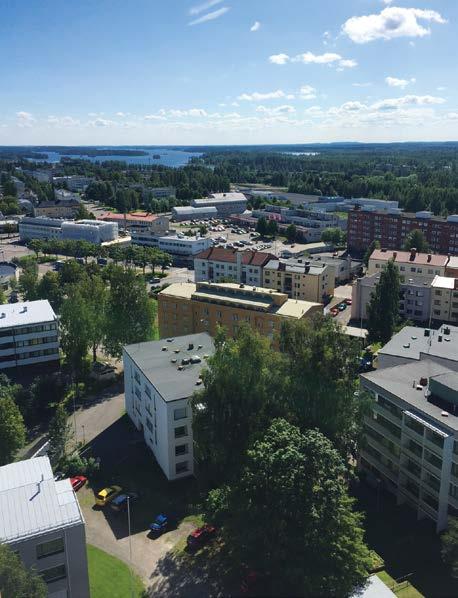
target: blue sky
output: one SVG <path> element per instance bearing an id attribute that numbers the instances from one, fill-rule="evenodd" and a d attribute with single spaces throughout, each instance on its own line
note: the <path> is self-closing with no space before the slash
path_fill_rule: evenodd
<path id="1" fill-rule="evenodd" d="M 458 140 L 458 100 L 456 44 L 458 37 L 458 4 L 457 0 L 167 0 L 72 0 L 26 0 L 1 0 L 0 41 L 0 144 L 206 144 L 297 143 L 348 140 L 371 141 L 412 140 Z"/>

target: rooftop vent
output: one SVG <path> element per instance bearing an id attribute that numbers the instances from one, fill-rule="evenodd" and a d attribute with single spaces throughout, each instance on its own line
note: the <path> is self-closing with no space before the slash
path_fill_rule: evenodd
<path id="1" fill-rule="evenodd" d="M 200 349 L 204 346 L 200 344 L 199 344 L 198 347 L 198 349 Z"/>
<path id="2" fill-rule="evenodd" d="M 416 390 L 422 391 L 423 390 L 423 386 L 421 384 L 417 384 L 419 385 L 416 385 Z"/>
<path id="3" fill-rule="evenodd" d="M 417 336 L 411 336 L 412 341 L 413 340 L 417 340 Z"/>
<path id="4" fill-rule="evenodd" d="M 443 338 L 442 335 L 439 335 L 438 338 L 438 342 L 442 342 Z"/>
<path id="5" fill-rule="evenodd" d="M 176 354 L 180 352 L 180 349 L 174 349 L 174 353 Z"/>
<path id="6" fill-rule="evenodd" d="M 444 327 L 443 330 L 443 334 L 446 335 L 450 335 L 450 328 L 448 327 Z"/>
<path id="7" fill-rule="evenodd" d="M 188 348 L 188 350 L 192 350 L 194 349 L 194 345 L 193 343 L 189 343 Z"/>
<path id="8" fill-rule="evenodd" d="M 405 343 L 403 346 L 403 348 L 407 349 L 410 348 L 410 343 Z"/>
<path id="9" fill-rule="evenodd" d="M 425 329 L 424 331 L 424 335 L 425 337 L 429 337 L 430 335 L 430 331 L 429 329 Z"/>
<path id="10" fill-rule="evenodd" d="M 441 411 L 441 416 L 444 417 L 448 417 L 449 415 L 449 413 L 445 411 Z"/>
<path id="11" fill-rule="evenodd" d="M 28 310 L 27 306 L 23 306 L 23 307 L 20 313 L 26 313 Z"/>
<path id="12" fill-rule="evenodd" d="M 420 380 L 420 385 L 423 387 L 427 386 L 427 383 L 428 381 L 426 377 L 421 377 Z"/>
<path id="13" fill-rule="evenodd" d="M 245 288 L 245 286 L 242 282 L 239 286 L 239 288 Z"/>
<path id="14" fill-rule="evenodd" d="M 177 369 L 178 371 L 182 371 L 184 369 L 182 365 L 179 365 Z"/>
<path id="15" fill-rule="evenodd" d="M 6 317 L 6 313 L 2 312 L 0 315 L 0 318 L 3 319 Z"/>

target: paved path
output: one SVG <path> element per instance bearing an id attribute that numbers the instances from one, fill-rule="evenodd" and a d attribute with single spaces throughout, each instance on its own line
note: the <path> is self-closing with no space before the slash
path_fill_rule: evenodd
<path id="1" fill-rule="evenodd" d="M 89 407 L 77 409 L 74 417 L 70 415 L 69 422 L 74 430 L 75 419 L 76 421 L 76 441 L 81 441 L 85 444 L 88 443 L 119 419 L 124 411 L 124 393 L 120 393 L 96 403 Z"/>

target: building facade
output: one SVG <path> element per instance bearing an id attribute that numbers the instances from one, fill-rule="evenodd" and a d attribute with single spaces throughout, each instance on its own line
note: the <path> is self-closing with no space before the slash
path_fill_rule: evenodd
<path id="1" fill-rule="evenodd" d="M 210 247 L 210 248 L 196 255 L 194 260 L 195 282 L 208 282 L 230 281 L 237 282 L 259 287 L 263 287 L 263 269 L 270 260 L 276 258 L 273 254 L 255 251 L 238 251 L 235 249 L 228 249 L 217 247 Z"/>
<path id="2" fill-rule="evenodd" d="M 26 568 L 35 570 L 46 581 L 49 598 L 86 598 L 90 596 L 86 548 L 85 525 L 79 504 L 69 479 L 55 481 L 48 457 L 37 457 L 0 467 L 0 542 L 6 544 L 17 553 Z"/>
<path id="3" fill-rule="evenodd" d="M 432 303 L 430 316 L 433 321 L 450 323 L 453 324 L 458 324 L 458 279 L 449 277 L 436 276 L 432 282 Z"/>
<path id="4" fill-rule="evenodd" d="M 103 222 L 96 220 L 79 220 L 74 222 L 66 221 L 62 223 L 62 238 L 70 240 L 82 240 L 96 244 L 100 244 L 118 239 L 118 227 L 117 223 Z"/>
<path id="5" fill-rule="evenodd" d="M 327 298 L 333 295 L 335 286 L 333 274 L 329 267 L 325 264 L 315 265 L 308 260 L 287 260 L 272 259 L 265 266 L 263 270 L 263 287 L 275 289 L 280 292 L 285 293 L 292 299 L 297 299 L 319 303 L 325 302 Z"/>
<path id="6" fill-rule="evenodd" d="M 67 176 L 61 176 L 53 177 L 53 182 L 56 184 L 65 183 L 69 191 L 76 192 L 84 192 L 91 183 L 95 181 L 95 178 L 78 175 L 69 175 Z"/>
<path id="7" fill-rule="evenodd" d="M 46 240 L 51 239 L 60 239 L 62 233 L 61 229 L 63 220 L 45 217 L 34 217 L 24 216 L 19 222 L 18 228 L 19 230 L 19 236 L 21 241 L 28 241 L 32 239 L 42 239 Z"/>
<path id="8" fill-rule="evenodd" d="M 436 255 L 429 253 L 423 253 L 417 252 L 415 248 L 410 251 L 391 251 L 383 249 L 375 249 L 369 259 L 367 274 L 370 275 L 380 273 L 387 265 L 391 259 L 398 267 L 401 280 L 411 277 L 422 278 L 429 281 L 437 275 L 444 277 L 449 260 L 449 256 L 445 255 Z"/>
<path id="9" fill-rule="evenodd" d="M 96 218 L 101 221 L 117 223 L 119 228 L 130 230 L 136 230 L 140 229 L 145 230 L 149 230 L 156 234 L 165 234 L 169 229 L 169 217 L 162 215 L 158 215 L 147 212 L 136 212 L 125 214 L 121 214 L 113 212 L 105 212 Z"/>
<path id="10" fill-rule="evenodd" d="M 59 364 L 59 338 L 57 317 L 46 299 L 28 302 L 0 305 L 0 369 L 33 365 L 48 362 Z"/>
<path id="11" fill-rule="evenodd" d="M 191 206 L 195 208 L 216 208 L 218 217 L 225 218 L 232 214 L 241 214 L 246 210 L 247 204 L 247 198 L 243 193 L 235 192 L 228 192 L 226 193 L 212 193 L 208 198 L 194 199 L 191 202 Z"/>
<path id="12" fill-rule="evenodd" d="M 180 234 L 178 235 L 172 235 L 159 237 L 158 242 L 158 248 L 162 251 L 169 253 L 173 256 L 184 257 L 193 257 L 199 253 L 209 248 L 212 243 L 210 238 L 195 236 L 197 237 L 188 237 Z"/>
<path id="13" fill-rule="evenodd" d="M 180 283 L 172 284 L 158 294 L 158 313 L 159 329 L 161 338 L 203 332 L 207 332 L 214 337 L 219 326 L 224 327 L 230 336 L 235 336 L 242 324 L 246 324 L 261 334 L 276 342 L 280 332 L 282 322 L 288 320 L 297 321 L 322 312 L 322 304 L 289 299 L 287 294 L 264 288 L 252 287 L 243 284 L 199 282 L 201 283 Z"/>
<path id="14" fill-rule="evenodd" d="M 138 430 L 143 433 L 145 442 L 154 455 L 158 463 L 168 480 L 175 480 L 193 475 L 194 468 L 191 397 L 201 384 L 200 374 L 208 358 L 214 351 L 213 341 L 207 333 L 201 333 L 159 341 L 141 343 L 124 347 L 123 353 L 126 411 Z"/>
<path id="15" fill-rule="evenodd" d="M 35 206 L 33 210 L 35 217 L 45 217 L 56 218 L 71 219 L 75 217 L 82 203 L 78 199 L 60 200 L 56 199 L 55 201 L 44 201 Z"/>
<path id="16" fill-rule="evenodd" d="M 417 229 L 422 231 L 433 253 L 458 255 L 458 215 L 452 215 L 445 218 L 435 217 L 429 212 L 405 213 L 397 211 L 377 211 L 362 209 L 357 209 L 349 212 L 348 218 L 347 243 L 349 251 L 364 253 L 367 248 L 373 240 L 378 240 L 382 248 L 397 250 L 403 246 L 406 238 L 411 230 Z"/>
<path id="17" fill-rule="evenodd" d="M 179 222 L 195 220 L 207 220 L 219 218 L 217 208 L 212 206 L 208 207 L 177 206 L 177 207 L 172 208 L 172 218 L 175 222 Z"/>

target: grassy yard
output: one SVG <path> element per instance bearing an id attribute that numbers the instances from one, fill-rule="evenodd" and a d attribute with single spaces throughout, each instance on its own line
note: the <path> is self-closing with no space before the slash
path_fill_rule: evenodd
<path id="1" fill-rule="evenodd" d="M 395 580 L 385 571 L 381 571 L 377 575 L 387 586 L 390 589 L 400 598 L 423 598 L 423 594 L 422 594 L 408 582 L 404 583 L 397 584 Z"/>
<path id="2" fill-rule="evenodd" d="M 131 587 L 133 591 L 132 596 L 138 598 L 142 596 L 144 589 L 143 583 L 139 577 L 131 574 L 128 567 L 125 563 L 97 548 L 91 545 L 87 545 L 90 588 L 91 598 L 123 598 L 131 595 Z"/>

